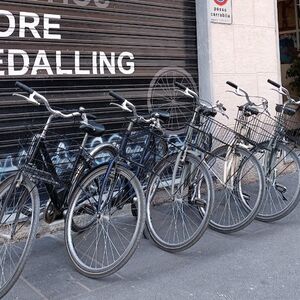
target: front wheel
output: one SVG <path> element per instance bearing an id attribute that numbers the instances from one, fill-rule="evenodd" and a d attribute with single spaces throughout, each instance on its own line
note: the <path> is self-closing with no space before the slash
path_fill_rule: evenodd
<path id="1" fill-rule="evenodd" d="M 203 162 L 193 155 L 188 153 L 185 158 L 181 159 L 181 154 L 174 154 L 169 156 L 159 163 L 155 169 L 155 173 L 150 180 L 147 192 L 147 210 L 146 223 L 148 231 L 152 239 L 158 247 L 166 251 L 172 252 L 176 252 L 184 250 L 195 244 L 201 237 L 207 228 L 213 204 L 214 194 L 212 181 L 209 173 Z"/>
<path id="2" fill-rule="evenodd" d="M 215 189 L 215 200 L 210 223 L 212 229 L 222 233 L 231 233 L 241 230 L 250 224 L 256 216 L 259 210 L 265 195 L 265 182 L 263 170 L 259 162 L 253 154 L 247 150 L 236 146 L 232 148 L 227 146 L 222 146 L 211 153 L 207 160 L 213 180 Z"/>
<path id="3" fill-rule="evenodd" d="M 143 233 L 145 218 L 145 199 L 141 185 L 135 175 L 128 169 L 120 165 L 114 166 L 108 171 L 108 165 L 104 165 L 96 168 L 78 183 L 78 187 L 73 192 L 66 219 L 65 232 L 65 240 L 69 256 L 76 269 L 85 276 L 93 278 L 99 278 L 111 275 L 124 266 L 133 254 Z M 131 208 L 133 203 L 137 212 L 137 216 L 132 216 Z M 74 230 L 74 225 L 82 230 Z"/>
<path id="4" fill-rule="evenodd" d="M 24 175 L 17 174 L 9 177 L 0 184 L 0 243 L 0 298 L 2 298 L 13 286 L 18 279 L 25 265 L 28 256 L 32 248 L 32 245 L 36 235 L 39 218 L 39 206 L 40 204 L 38 191 L 35 185 Z M 16 180 L 16 176 L 20 177 L 20 180 Z"/>
<path id="5" fill-rule="evenodd" d="M 258 220 L 266 222 L 272 222 L 283 218 L 293 211 L 299 202 L 300 198 L 300 162 L 298 157 L 294 150 L 281 142 L 274 147 L 269 147 L 269 143 L 263 143 L 253 150 L 254 153 L 261 163 L 264 169 L 266 181 L 266 197 L 261 207 L 257 216 Z"/>

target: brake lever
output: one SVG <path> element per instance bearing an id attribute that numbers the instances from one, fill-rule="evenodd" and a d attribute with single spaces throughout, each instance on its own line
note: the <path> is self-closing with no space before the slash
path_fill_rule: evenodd
<path id="1" fill-rule="evenodd" d="M 31 96 L 27 97 L 21 94 L 17 93 L 13 93 L 13 96 L 17 96 L 35 105 L 39 106 L 41 104 L 38 101 L 34 99 L 34 94 L 30 94 L 30 95 Z"/>
<path id="2" fill-rule="evenodd" d="M 131 113 L 133 112 L 133 111 L 129 109 L 126 105 L 126 102 L 123 102 L 122 105 L 121 105 L 117 103 L 111 102 L 110 105 L 119 107 L 120 108 L 125 111 L 127 111 Z"/>

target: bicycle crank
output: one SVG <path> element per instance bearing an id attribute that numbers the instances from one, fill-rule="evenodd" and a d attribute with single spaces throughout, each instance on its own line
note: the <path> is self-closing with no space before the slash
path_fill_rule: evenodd
<path id="1" fill-rule="evenodd" d="M 49 224 L 53 223 L 57 218 L 61 217 L 62 213 L 56 209 L 52 201 L 50 200 L 48 200 L 48 201 L 45 208 L 44 217 L 45 222 Z"/>

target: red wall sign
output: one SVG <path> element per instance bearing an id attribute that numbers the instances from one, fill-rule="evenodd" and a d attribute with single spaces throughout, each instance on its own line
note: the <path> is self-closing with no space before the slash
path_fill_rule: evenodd
<path id="1" fill-rule="evenodd" d="M 228 1 L 229 0 L 214 0 L 214 1 L 217 5 L 221 6 L 225 5 Z"/>

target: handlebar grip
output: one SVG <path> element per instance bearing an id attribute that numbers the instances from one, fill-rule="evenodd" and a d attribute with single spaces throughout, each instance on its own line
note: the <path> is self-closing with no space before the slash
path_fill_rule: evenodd
<path id="1" fill-rule="evenodd" d="M 117 100 L 121 101 L 122 103 L 126 101 L 127 100 L 123 97 L 112 91 L 110 91 L 109 94 L 111 96 Z"/>
<path id="2" fill-rule="evenodd" d="M 281 85 L 277 83 L 272 80 L 268 79 L 267 82 L 272 85 L 276 87 L 276 88 L 280 88 L 281 86 Z"/>
<path id="3" fill-rule="evenodd" d="M 176 84 L 174 85 L 180 88 L 180 89 L 185 90 L 188 88 L 186 87 L 182 84 L 178 82 L 173 83 Z"/>
<path id="4" fill-rule="evenodd" d="M 228 81 L 227 80 L 226 84 L 234 88 L 234 89 L 238 89 L 238 87 L 235 83 Z"/>
<path id="5" fill-rule="evenodd" d="M 17 86 L 17 87 L 26 92 L 29 94 L 35 93 L 34 92 L 34 90 L 26 85 L 18 81 L 14 84 Z"/>

